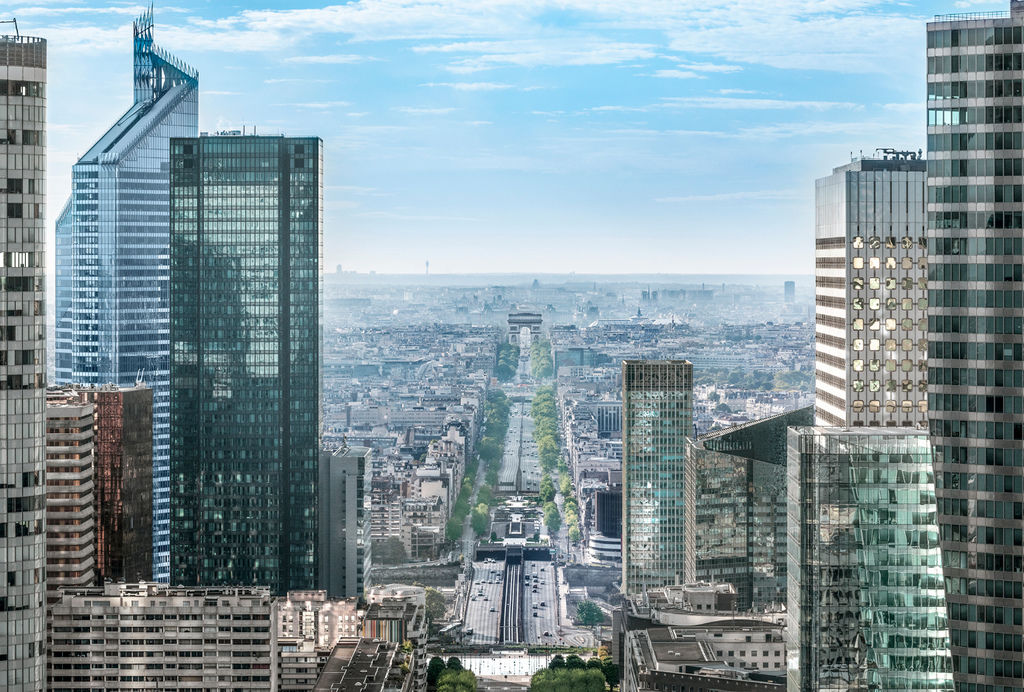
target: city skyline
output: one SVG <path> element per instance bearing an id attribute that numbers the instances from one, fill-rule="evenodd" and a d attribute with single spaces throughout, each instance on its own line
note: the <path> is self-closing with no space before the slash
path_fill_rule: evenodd
<path id="1" fill-rule="evenodd" d="M 162 44 L 209 75 L 201 90 L 200 130 L 257 128 L 260 133 L 323 134 L 330 167 L 325 172 L 325 266 L 386 273 L 422 273 L 427 260 L 434 274 L 466 271 L 537 271 L 811 273 L 811 259 L 786 249 L 811 239 L 813 179 L 847 155 L 878 146 L 924 149 L 924 110 L 918 93 L 924 72 L 924 24 L 938 8 L 923 2 L 895 5 L 879 0 L 843 0 L 822 5 L 780 0 L 755 10 L 718 1 L 690 10 L 649 0 L 629 7 L 581 2 L 564 4 L 497 2 L 485 6 L 446 0 L 431 13 L 428 3 L 365 0 L 340 6 L 303 9 L 277 2 L 258 3 L 250 10 L 188 2 L 154 8 Z M 56 1 L 13 6 L 24 31 L 55 38 L 49 192 L 63 200 L 71 184 L 65 170 L 129 104 L 126 41 L 141 5 L 111 6 Z M 655 258 L 609 256 L 588 240 L 615 241 L 626 236 L 664 244 L 668 251 Z M 750 250 L 729 256 L 717 251 L 722 240 Z M 1004 9 L 1004 2 L 974 3 L 969 9 Z M 97 86 L 108 98 L 92 98 Z"/>

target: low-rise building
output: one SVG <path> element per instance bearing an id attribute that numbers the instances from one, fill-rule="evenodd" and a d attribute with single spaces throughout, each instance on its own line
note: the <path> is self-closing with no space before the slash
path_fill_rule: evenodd
<path id="1" fill-rule="evenodd" d="M 399 644 L 385 640 L 360 638 L 347 638 L 337 643 L 329 655 L 312 691 L 317 692 L 411 692 L 419 688 L 414 687 L 414 679 L 410 672 Z"/>
<path id="2" fill-rule="evenodd" d="M 412 645 L 411 660 L 409 666 L 413 674 L 412 690 L 419 692 L 426 689 L 426 672 L 428 660 L 426 654 L 427 629 L 426 612 L 426 593 L 423 587 L 392 584 L 371 589 L 368 595 L 369 602 L 363 621 L 363 636 L 367 638 L 382 639 L 401 645 L 408 641 Z"/>
<path id="3" fill-rule="evenodd" d="M 325 590 L 312 591 L 291 591 L 283 598 L 275 599 L 275 622 L 279 638 L 299 638 L 313 642 L 317 647 L 325 647 L 328 651 L 340 638 L 360 636 L 361 612 L 357 609 L 357 598 L 329 599 Z"/>

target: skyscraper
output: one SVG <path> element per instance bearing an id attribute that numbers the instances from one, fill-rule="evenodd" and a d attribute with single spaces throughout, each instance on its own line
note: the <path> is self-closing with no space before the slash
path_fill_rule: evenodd
<path id="1" fill-rule="evenodd" d="M 1024 329 L 1022 207 L 1024 182 L 1020 69 L 1024 52 L 1024 1 L 1013 0 L 1008 13 L 961 14 L 937 18 L 927 26 L 928 149 L 929 341 L 929 400 L 931 440 L 934 448 L 939 517 L 957 689 L 967 692 L 1024 691 L 1024 659 L 1022 655 L 1022 574 L 1024 570 L 1024 455 L 1022 336 Z"/>
<path id="2" fill-rule="evenodd" d="M 818 692 L 822 690 L 953 690 L 930 446 L 926 433 L 907 429 L 796 427 L 789 430 L 788 495 L 789 528 L 788 579 L 789 692 Z"/>
<path id="3" fill-rule="evenodd" d="M 44 39 L 22 36 L 0 36 L 0 107 L 5 114 L 5 125 L 0 131 L 0 177 L 4 182 L 4 204 L 0 209 L 0 419 L 0 474 L 4 479 L 0 494 L 0 552 L 4 576 L 0 581 L 0 686 L 11 692 L 39 690 L 44 683 L 45 611 L 45 388 L 46 384 L 45 265 L 45 234 L 46 94 L 47 45 Z"/>
<path id="4" fill-rule="evenodd" d="M 132 386 L 141 378 L 152 386 L 154 394 L 154 428 L 153 577 L 160 582 L 168 578 L 168 456 L 169 452 L 168 231 L 169 138 L 195 136 L 198 132 L 198 73 L 154 44 L 152 10 L 134 22 L 134 105 L 72 166 L 72 197 L 58 219 L 56 230 L 56 378 L 59 383 Z"/>
<path id="5" fill-rule="evenodd" d="M 696 480 L 695 550 L 696 556 L 696 578 L 700 581 L 731 584 L 735 587 L 737 607 L 741 610 L 761 609 L 786 602 L 787 528 L 786 497 L 787 429 L 792 426 L 805 426 L 813 423 L 813 407 L 801 409 L 702 435 L 688 444 L 688 463 L 693 466 Z"/>
<path id="6" fill-rule="evenodd" d="M 795 302 L 795 281 L 786 281 L 784 284 L 784 300 L 785 304 L 791 304 Z"/>
<path id="7" fill-rule="evenodd" d="M 92 586 L 96 579 L 96 534 L 94 488 L 94 406 L 70 392 L 52 390 L 47 393 L 47 470 L 46 475 L 47 497 L 47 601 L 52 604 L 59 598 L 59 588 Z"/>
<path id="8" fill-rule="evenodd" d="M 313 588 L 317 577 L 317 490 L 321 404 L 322 142 L 317 138 L 207 136 L 173 139 L 171 145 L 171 536 L 171 583 L 189 585 L 264 584 L 276 593 Z"/>
<path id="9" fill-rule="evenodd" d="M 623 523 L 622 531 L 623 591 L 628 595 L 642 595 L 647 589 L 693 581 L 695 577 L 695 477 L 693 467 L 686 462 L 686 437 L 692 435 L 692 364 L 687 361 L 650 361 L 628 360 L 623 362 Z"/>
<path id="10" fill-rule="evenodd" d="M 925 162 L 913 154 L 893 153 L 882 159 L 862 159 L 839 167 L 816 183 L 816 423 L 831 426 L 894 426 L 925 427 L 927 418 L 926 330 L 927 304 L 927 263 L 925 247 Z"/>
<path id="11" fill-rule="evenodd" d="M 328 598 L 362 597 L 369 572 L 371 556 L 370 521 L 363 509 L 370 471 L 368 459 L 371 450 L 366 447 L 348 447 L 333 452 L 321 451 L 318 483 L 319 561 L 319 588 L 325 590 Z"/>
<path id="12" fill-rule="evenodd" d="M 100 579 L 116 581 L 149 581 L 152 567 L 152 519 L 153 391 L 145 386 L 121 387 L 106 385 L 101 387 L 73 388 L 77 395 L 94 404 L 95 446 L 94 479 L 96 507 L 96 555 Z"/>

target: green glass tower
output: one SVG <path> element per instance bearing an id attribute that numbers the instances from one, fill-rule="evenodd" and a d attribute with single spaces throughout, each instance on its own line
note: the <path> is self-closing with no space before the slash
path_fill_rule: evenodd
<path id="1" fill-rule="evenodd" d="M 696 497 L 694 468 L 686 459 L 687 436 L 692 436 L 692 363 L 679 360 L 625 360 L 623 364 L 623 522 L 622 526 L 623 592 L 631 596 L 642 595 L 649 589 L 694 581 L 696 568 L 694 544 Z"/>
<path id="2" fill-rule="evenodd" d="M 788 544 L 788 692 L 834 692 L 857 690 L 954 690 L 939 536 L 932 455 L 927 433 L 910 429 L 797 427 L 789 429 L 787 474 Z"/>
<path id="3" fill-rule="evenodd" d="M 171 139 L 170 345 L 171 351 L 171 583 L 187 585 L 265 584 L 277 593 L 315 587 L 317 570 L 317 477 L 321 415 L 322 142 L 318 139 L 230 135 Z"/>

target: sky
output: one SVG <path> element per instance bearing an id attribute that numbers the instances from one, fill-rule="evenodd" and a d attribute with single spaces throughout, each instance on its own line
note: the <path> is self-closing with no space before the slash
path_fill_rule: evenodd
<path id="1" fill-rule="evenodd" d="M 200 71 L 200 131 L 257 127 L 259 134 L 318 135 L 324 139 L 325 266 L 362 272 L 399 273 L 442 272 L 812 274 L 813 270 L 814 181 L 855 156 L 883 146 L 915 151 L 925 147 L 925 23 L 936 13 L 1007 10 L 1010 0 L 758 0 L 357 0 L 325 6 L 304 2 L 174 0 L 154 4 L 156 43 Z M 140 3 L 58 0 L 14 0 L 3 13 L 17 17 L 21 33 L 49 39 L 49 216 L 53 219 L 68 195 L 72 163 L 131 105 L 132 21 L 145 7 Z"/>

